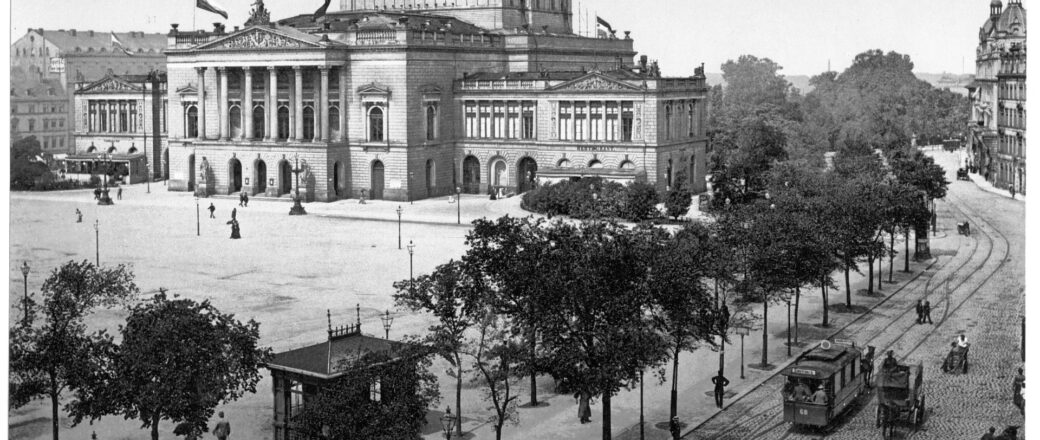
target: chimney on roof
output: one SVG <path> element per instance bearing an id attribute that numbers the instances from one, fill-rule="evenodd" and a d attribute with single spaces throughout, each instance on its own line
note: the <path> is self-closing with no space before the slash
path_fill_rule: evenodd
<path id="1" fill-rule="evenodd" d="M 77 34 L 77 33 L 76 29 L 70 29 L 69 32 L 71 36 L 76 36 Z"/>
<path id="2" fill-rule="evenodd" d="M 94 36 L 94 31 L 92 30 L 88 30 L 88 34 L 91 38 L 92 37 Z"/>

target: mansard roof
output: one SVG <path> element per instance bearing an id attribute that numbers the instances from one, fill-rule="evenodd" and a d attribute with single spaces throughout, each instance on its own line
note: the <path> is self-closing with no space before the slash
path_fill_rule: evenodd
<path id="1" fill-rule="evenodd" d="M 35 30 L 45 39 L 58 47 L 62 53 L 87 52 L 114 52 L 110 32 L 84 30 L 47 30 L 39 29 Z M 136 54 L 151 54 L 156 55 L 161 54 L 167 45 L 167 36 L 163 34 L 138 32 L 114 32 L 127 50 Z M 115 53 L 120 53 L 120 49 L 115 49 Z"/>

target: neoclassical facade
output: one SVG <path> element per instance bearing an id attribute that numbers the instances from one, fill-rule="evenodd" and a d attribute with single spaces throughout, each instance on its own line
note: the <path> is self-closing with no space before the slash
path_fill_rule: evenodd
<path id="1" fill-rule="evenodd" d="M 307 14 L 271 23 L 261 1 L 244 28 L 226 32 L 219 26 L 212 32 L 170 32 L 167 58 L 169 113 L 169 188 L 216 194 L 245 193 L 270 197 L 286 197 L 296 188 L 295 170 L 300 172 L 299 190 L 307 199 L 324 201 L 360 197 L 401 200 L 442 196 L 460 190 L 476 193 L 499 187 L 508 192 L 526 191 L 534 182 L 592 175 L 627 181 L 642 173 L 663 189 L 681 175 L 703 191 L 706 89 L 702 70 L 684 78 L 662 78 L 656 65 L 643 60 L 636 65 L 630 37 L 584 38 L 570 32 L 570 4 L 566 1 L 479 1 L 437 6 L 407 2 L 341 1 L 341 10 L 316 19 Z"/>
<path id="2" fill-rule="evenodd" d="M 971 120 L 969 124 L 971 135 L 968 157 L 969 164 L 997 187 L 1004 188 L 1014 186 L 1017 192 L 1025 194 L 1026 167 L 1026 14 L 1020 0 L 1010 0 L 1006 9 L 1000 0 L 992 0 L 990 7 L 990 16 L 980 29 L 976 63 L 976 81 L 969 87 L 971 104 Z"/>

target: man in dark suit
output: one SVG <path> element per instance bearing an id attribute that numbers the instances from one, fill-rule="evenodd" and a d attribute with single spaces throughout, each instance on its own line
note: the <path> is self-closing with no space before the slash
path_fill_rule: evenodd
<path id="1" fill-rule="evenodd" d="M 933 324 L 932 320 L 930 316 L 931 311 L 931 307 L 930 302 L 926 300 L 923 305 L 922 312 L 922 323 L 926 322 L 929 324 Z"/>
<path id="2" fill-rule="evenodd" d="M 916 324 L 920 324 L 923 323 L 924 307 L 922 303 L 922 300 L 919 299 L 915 307 L 917 316 Z"/>
<path id="3" fill-rule="evenodd" d="M 224 414 L 222 411 L 218 413 L 220 420 L 216 424 L 214 428 L 213 433 L 217 438 L 219 440 L 226 440 L 229 436 L 231 431 L 229 422 L 224 418 Z"/>
<path id="4" fill-rule="evenodd" d="M 718 408 L 723 408 L 723 400 L 725 389 L 725 387 L 729 385 L 730 381 L 726 378 L 721 373 L 711 379 L 714 386 L 714 395 L 716 404 Z"/>

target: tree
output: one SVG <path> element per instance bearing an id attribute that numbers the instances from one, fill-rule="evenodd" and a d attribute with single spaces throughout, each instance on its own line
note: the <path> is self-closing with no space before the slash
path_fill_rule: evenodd
<path id="1" fill-rule="evenodd" d="M 686 177 L 684 172 L 678 172 L 676 178 L 676 183 L 667 193 L 665 200 L 665 208 L 668 216 L 676 220 L 687 213 L 692 203 L 692 195 L 684 182 Z"/>
<path id="2" fill-rule="evenodd" d="M 41 307 L 30 300 L 25 324 L 11 331 L 10 354 L 9 396 L 13 407 L 18 408 L 39 397 L 46 396 L 51 399 L 53 440 L 59 439 L 59 402 L 64 391 L 72 391 L 76 399 L 64 408 L 74 414 L 79 401 L 86 397 L 84 388 L 94 381 L 94 377 L 112 348 L 112 338 L 103 331 L 88 334 L 84 319 L 99 307 L 110 308 L 132 301 L 138 293 L 131 269 L 124 265 L 107 268 L 100 268 L 87 261 L 70 261 L 52 271 L 40 290 L 44 300 Z M 35 325 L 37 313 L 44 319 L 40 325 Z"/>
<path id="3" fill-rule="evenodd" d="M 589 223 L 578 226 L 555 222 L 546 228 L 548 240 L 554 244 L 558 257 L 553 260 L 554 268 L 548 275 L 556 289 L 553 295 L 542 295 L 537 308 L 541 311 L 542 344 L 546 358 L 546 367 L 563 390 L 601 396 L 603 405 L 602 439 L 611 439 L 611 396 L 620 390 L 634 385 L 644 370 L 667 359 L 667 342 L 654 327 L 648 315 L 650 301 L 643 286 L 647 277 L 647 268 L 638 249 L 646 234 L 643 230 L 632 231 L 612 223 Z"/>
<path id="4" fill-rule="evenodd" d="M 322 390 L 315 399 L 307 402 L 301 415 L 299 422 L 303 431 L 309 431 L 314 437 L 332 440 L 367 439 L 378 440 L 421 440 L 428 408 L 439 401 L 439 392 L 436 382 L 436 376 L 429 372 L 430 360 L 426 347 L 407 345 L 395 353 L 367 352 L 356 358 L 342 360 L 338 368 L 344 372 L 333 385 Z M 378 389 L 378 394 L 373 394 L 373 388 Z"/>
<path id="5" fill-rule="evenodd" d="M 485 289 L 480 275 L 462 261 L 453 260 L 436 268 L 432 274 L 422 275 L 412 281 L 400 281 L 393 284 L 397 292 L 394 296 L 396 303 L 411 310 L 431 313 L 438 321 L 428 328 L 428 337 L 423 341 L 449 362 L 455 370 L 452 375 L 456 378 L 456 426 L 458 435 L 462 436 L 461 423 L 461 398 L 462 382 L 465 370 L 461 358 L 465 351 L 465 332 L 475 325 L 484 308 Z"/>
<path id="6" fill-rule="evenodd" d="M 714 335 L 726 335 L 725 326 L 728 318 L 716 304 L 704 283 L 713 273 L 715 243 L 709 229 L 699 223 L 693 223 L 678 231 L 674 237 L 659 228 L 647 231 L 647 240 L 641 249 L 649 266 L 649 277 L 644 285 L 649 291 L 649 296 L 652 303 L 650 316 L 654 327 L 667 338 L 672 363 L 670 413 L 669 420 L 677 415 L 679 358 L 681 352 L 695 350 L 702 342 L 716 347 Z M 662 370 L 660 377 L 663 383 L 666 376 Z"/>
<path id="7" fill-rule="evenodd" d="M 627 195 L 624 212 L 624 217 L 630 221 L 637 222 L 653 217 L 657 214 L 656 208 L 659 198 L 656 190 L 651 184 L 634 182 L 627 186 Z"/>
<path id="8" fill-rule="evenodd" d="M 503 426 L 508 422 L 517 423 L 519 415 L 516 403 L 518 396 L 513 393 L 515 385 L 513 381 L 518 375 L 518 369 L 525 354 L 523 344 L 514 335 L 507 318 L 494 313 L 488 309 L 481 318 L 477 327 L 479 335 L 471 346 L 476 348 L 473 354 L 476 373 L 474 382 L 481 384 L 485 391 L 485 400 L 491 403 L 490 409 L 495 412 L 487 420 L 494 425 L 496 440 L 501 440 Z"/>
<path id="9" fill-rule="evenodd" d="M 217 406 L 237 399 L 247 392 L 254 393 L 261 376 L 260 369 L 271 355 L 270 348 L 259 348 L 259 324 L 252 320 L 242 324 L 230 314 L 223 314 L 206 300 L 200 303 L 189 299 L 168 299 L 164 288 L 150 300 L 132 307 L 125 325 L 119 327 L 122 339 L 99 378 L 89 386 L 80 401 L 72 406 L 77 423 L 85 418 L 95 420 L 105 415 L 118 415 L 141 421 L 143 428 L 150 428 L 152 440 L 159 439 L 159 423 L 164 420 L 176 423 L 186 422 L 202 433 Z"/>
<path id="10" fill-rule="evenodd" d="M 37 159 L 42 153 L 40 143 L 35 136 L 29 136 L 14 141 L 11 145 L 11 189 L 30 189 L 35 185 L 36 179 L 49 173 L 47 165 Z"/>

